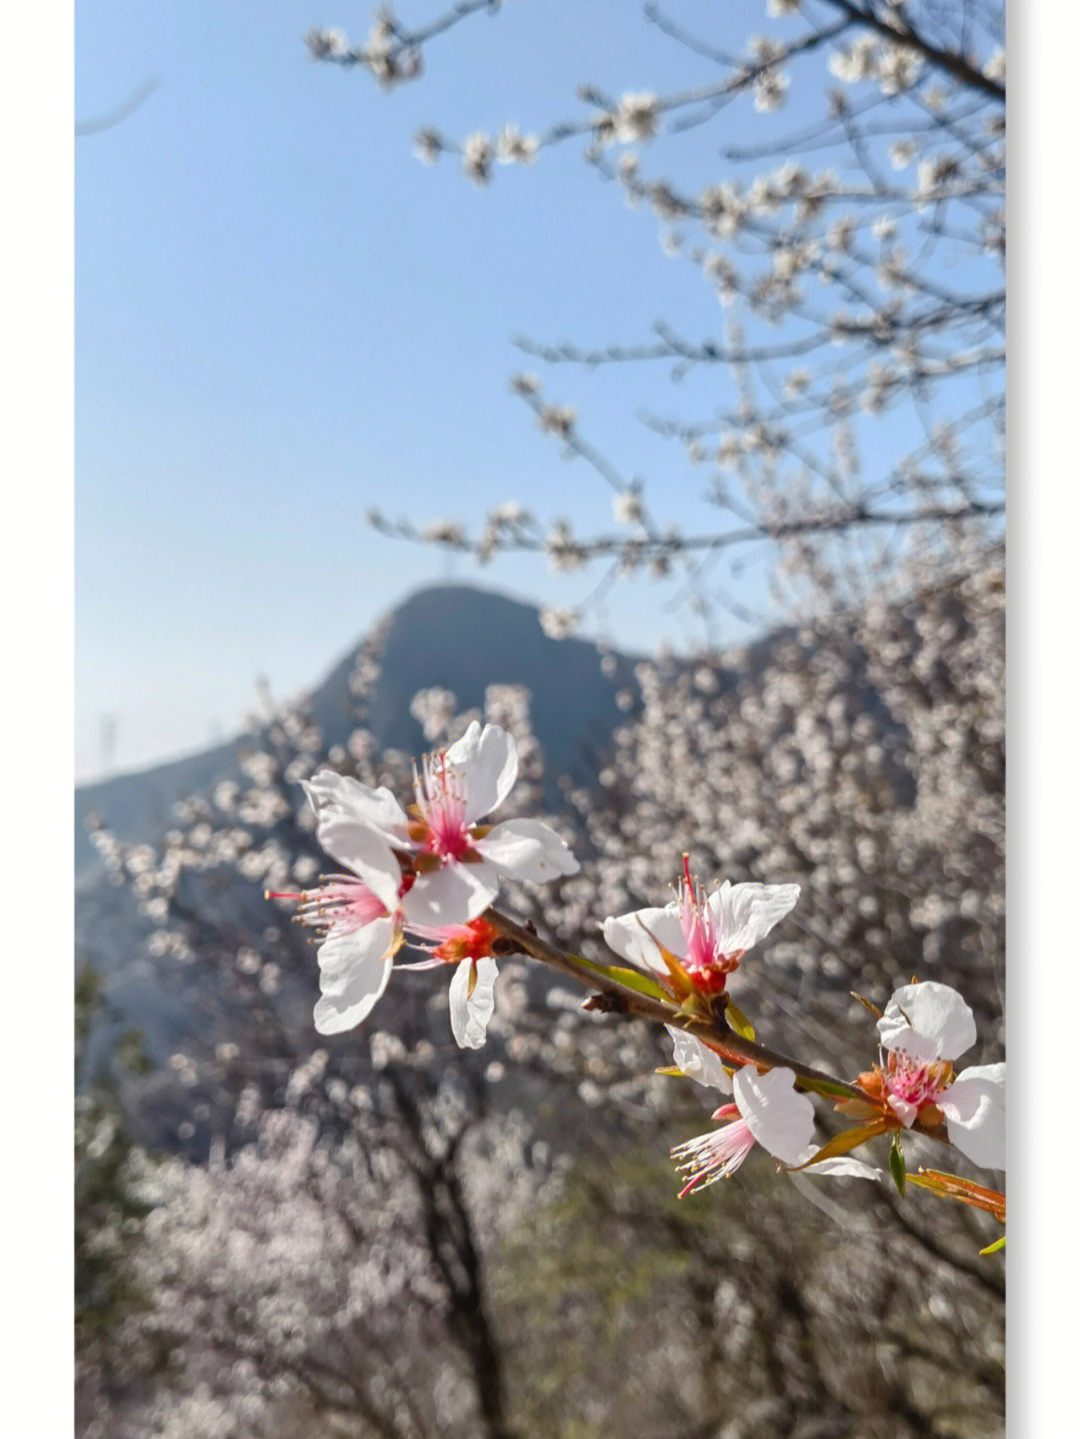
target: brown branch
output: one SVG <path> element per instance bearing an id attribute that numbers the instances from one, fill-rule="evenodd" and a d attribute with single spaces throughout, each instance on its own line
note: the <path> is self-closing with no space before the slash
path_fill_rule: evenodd
<path id="1" fill-rule="evenodd" d="M 717 534 L 690 536 L 664 535 L 655 540 L 609 536 L 572 542 L 583 561 L 627 552 L 640 559 L 704 551 L 719 551 L 737 544 L 790 539 L 805 535 L 836 533 L 865 526 L 904 526 L 925 523 L 943 524 L 1001 515 L 1006 502 L 986 500 L 958 506 L 947 505 L 908 510 L 874 511 L 862 506 L 839 512 L 771 524 L 767 522 Z M 446 548 L 469 554 L 476 552 L 480 545 L 466 537 L 428 538 L 403 521 L 393 525 L 377 512 L 370 512 L 368 521 L 383 534 L 422 543 L 437 543 Z M 516 534 L 500 539 L 500 550 L 544 551 L 549 547 L 545 538 Z"/>
<path id="2" fill-rule="evenodd" d="M 658 343 L 626 346 L 612 345 L 590 351 L 564 342 L 558 345 L 545 345 L 518 335 L 513 342 L 516 347 L 526 353 L 550 363 L 566 362 L 594 367 L 604 363 L 677 358 L 698 362 L 722 363 L 734 365 L 799 357 L 831 344 L 833 338 L 827 333 L 818 333 L 782 344 L 768 346 L 737 348 L 726 347 L 714 341 L 705 341 L 695 346 L 681 340 L 665 326 L 656 326 L 661 338 Z"/>
<path id="3" fill-rule="evenodd" d="M 755 1063 L 769 1068 L 787 1066 L 808 1081 L 827 1084 L 854 1098 L 864 1098 L 862 1091 L 823 1072 L 801 1064 L 788 1056 L 742 1037 L 721 1020 L 708 1021 L 687 1016 L 673 1003 L 659 1001 L 579 962 L 530 930 L 493 909 L 486 912 L 486 918 L 494 927 L 533 957 L 595 991 L 590 1007 L 601 1012 L 635 1015 L 678 1028 L 707 1039 L 722 1057 L 731 1059 L 740 1065 Z"/>
<path id="4" fill-rule="evenodd" d="M 740 1036 L 721 1019 L 706 1020 L 685 1014 L 674 1003 L 666 1004 L 625 985 L 610 976 L 589 967 L 499 911 L 489 909 L 484 916 L 492 926 L 532 957 L 567 975 L 604 998 L 588 1007 L 604 1012 L 643 1017 L 679 1029 L 704 1040 L 724 1059 L 730 1059 L 740 1066 L 751 1064 L 767 1069 L 788 1067 L 811 1089 L 823 1085 L 846 1096 L 860 1100 L 866 1100 L 865 1092 L 854 1085 L 807 1065 L 783 1053 Z M 947 1145 L 952 1143 L 942 1131 L 916 1120 L 911 1130 Z"/>
<path id="5" fill-rule="evenodd" d="M 944 70 L 967 86 L 981 91 L 1003 104 L 1006 97 L 1005 85 L 988 77 L 962 55 L 935 45 L 923 36 L 897 11 L 891 11 L 888 22 L 869 9 L 850 0 L 822 0 L 827 4 L 840 11 L 852 21 L 862 24 L 895 43 L 902 44 L 914 49 L 932 64 Z"/>
<path id="6" fill-rule="evenodd" d="M 120 123 L 136 110 L 160 84 L 159 79 L 155 77 L 143 83 L 121 104 L 105 114 L 88 121 L 75 122 L 75 136 L 84 136 L 100 132 L 113 127 Z"/>
<path id="7" fill-rule="evenodd" d="M 313 58 L 322 62 L 337 64 L 343 68 L 379 61 L 394 60 L 404 55 L 417 52 L 425 42 L 451 28 L 475 12 L 483 10 L 496 13 L 498 0 L 460 0 L 452 8 L 426 25 L 415 30 L 407 30 L 393 20 L 394 39 L 384 52 L 370 53 L 362 48 L 354 48 L 338 53 L 330 52 L 314 54 Z"/>

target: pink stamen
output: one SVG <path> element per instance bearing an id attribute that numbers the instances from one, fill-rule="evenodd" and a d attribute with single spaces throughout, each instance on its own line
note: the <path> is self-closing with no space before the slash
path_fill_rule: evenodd
<path id="1" fill-rule="evenodd" d="M 936 1103 L 948 1086 L 950 1065 L 944 1061 L 915 1060 L 901 1051 L 889 1052 L 886 1085 L 889 1094 L 907 1104 L 913 1105 L 918 1108 L 927 1103 Z"/>
<path id="2" fill-rule="evenodd" d="M 746 1121 L 741 1118 L 734 1118 L 720 1129 L 691 1140 L 671 1151 L 672 1158 L 680 1161 L 677 1166 L 681 1172 L 690 1176 L 678 1197 L 682 1197 L 699 1187 L 705 1187 L 735 1172 L 753 1148 L 755 1141 Z M 717 1114 L 738 1113 L 735 1105 L 723 1106 Z"/>
<path id="3" fill-rule="evenodd" d="M 418 773 L 414 779 L 416 802 L 427 830 L 424 847 L 428 852 L 452 860 L 460 860 L 471 848 L 471 836 L 466 821 L 466 797 L 461 775 L 446 766 L 445 751 L 436 756 L 424 756 L 422 775 Z"/>
<path id="4" fill-rule="evenodd" d="M 685 944 L 684 967 L 700 992 L 714 995 L 724 991 L 726 976 L 737 968 L 744 950 L 722 950 L 722 936 L 718 933 L 716 920 L 708 908 L 704 891 L 695 885 L 689 868 L 689 855 L 683 854 L 684 878 L 679 882 L 677 893 L 680 909 L 679 917 Z"/>
<path id="5" fill-rule="evenodd" d="M 703 894 L 694 884 L 690 871 L 688 855 L 683 855 L 684 879 L 680 886 L 680 922 L 686 946 L 686 968 L 692 973 L 704 975 L 717 970 L 725 971 L 728 967 L 723 964 L 724 956 L 718 953 L 718 941 L 714 921 L 706 908 Z"/>
<path id="6" fill-rule="evenodd" d="M 300 893 L 267 892 L 267 897 L 295 902 L 299 905 L 296 917 L 302 924 L 325 931 L 338 927 L 350 931 L 364 926 L 389 913 L 382 902 L 362 881 L 341 876 L 317 889 Z"/>

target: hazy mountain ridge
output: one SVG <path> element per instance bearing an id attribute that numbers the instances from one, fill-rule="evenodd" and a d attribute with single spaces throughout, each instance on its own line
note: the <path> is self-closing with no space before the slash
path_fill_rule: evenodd
<path id="1" fill-rule="evenodd" d="M 552 640 L 543 633 L 536 608 L 503 596 L 466 587 L 440 586 L 419 591 L 401 604 L 379 625 L 380 674 L 362 719 L 381 749 L 394 748 L 418 755 L 426 747 L 420 722 L 409 711 L 416 691 L 438 685 L 454 692 L 459 710 L 482 706 L 488 685 L 521 683 L 531 691 L 533 727 L 545 754 L 548 804 L 557 806 L 561 775 L 587 785 L 616 727 L 628 717 L 615 698 L 622 689 L 637 690 L 632 659 L 612 653 L 603 673 L 598 647 L 580 639 Z M 97 1028 L 89 1052 L 100 1059 L 125 1026 L 139 1027 L 152 1063 L 160 1065 L 183 1044 L 185 1031 L 206 1040 L 227 1027 L 234 1010 L 226 975 L 199 972 L 175 959 L 151 957 L 147 944 L 155 925 L 142 913 L 130 888 L 111 883 L 87 833 L 87 818 L 96 813 L 121 842 L 157 845 L 174 822 L 173 807 L 187 796 L 209 794 L 221 781 L 241 779 L 243 752 L 255 737 L 248 732 L 206 751 L 75 789 L 75 969 L 91 964 L 103 979 L 110 1013 Z M 307 698 L 326 747 L 345 743 L 358 721 L 350 683 L 364 640 L 346 654 Z M 251 896 L 219 893 L 208 879 L 190 897 L 201 912 L 212 912 L 231 928 L 253 919 L 240 913 Z M 308 975 L 302 994 L 286 973 L 275 1007 L 287 1024 L 294 1011 L 309 1025 L 311 995 Z"/>
<path id="2" fill-rule="evenodd" d="M 464 586 L 427 587 L 405 600 L 384 621 L 380 679 L 364 720 L 381 750 L 392 746 L 418 755 L 426 747 L 421 726 L 409 709 L 418 690 L 438 686 L 453 691 L 462 710 L 482 705 L 486 686 L 498 683 L 526 685 L 532 695 L 532 723 L 548 764 L 548 804 L 558 803 L 558 778 L 566 773 L 579 782 L 588 782 L 594 759 L 626 716 L 615 701 L 620 688 L 636 689 L 633 658 L 612 652 L 613 674 L 605 677 L 600 668 L 600 652 L 593 643 L 578 639 L 552 640 L 543 633 L 536 608 L 505 596 Z M 96 813 L 123 842 L 156 842 L 170 826 L 173 806 L 188 795 L 205 793 L 222 780 L 239 778 L 242 752 L 251 739 L 249 732 L 202 752 L 75 788 L 75 873 L 77 884 L 96 881 L 101 871 L 87 831 L 88 817 Z M 345 742 L 357 723 L 349 682 L 363 642 L 347 653 L 310 694 L 311 712 L 328 746 Z"/>

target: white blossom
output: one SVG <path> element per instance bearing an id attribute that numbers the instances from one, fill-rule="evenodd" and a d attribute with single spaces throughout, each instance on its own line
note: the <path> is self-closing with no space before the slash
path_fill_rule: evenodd
<path id="1" fill-rule="evenodd" d="M 997 1169 L 1005 1168 L 1005 1063 L 969 1067 L 953 1080 L 951 1063 L 975 1043 L 976 1031 L 973 1013 L 959 994 L 949 986 L 929 981 L 905 986 L 894 992 L 878 1024 L 881 1042 L 887 1053 L 887 1067 L 881 1072 L 887 1104 L 905 1126 L 911 1127 L 924 1105 L 934 1105 L 945 1115 L 947 1132 L 952 1143 L 975 1164 Z"/>
<path id="2" fill-rule="evenodd" d="M 627 93 L 621 97 L 615 115 L 614 122 L 617 138 L 623 143 L 634 143 L 648 140 L 658 132 L 658 101 L 656 95 L 651 93 Z"/>
<path id="3" fill-rule="evenodd" d="M 337 29 L 312 29 L 304 38 L 313 59 L 336 59 L 347 53 L 348 42 L 344 33 Z"/>
<path id="4" fill-rule="evenodd" d="M 537 882 L 575 873 L 578 867 L 564 841 L 543 821 L 525 818 L 479 827 L 479 821 L 504 801 L 517 777 L 518 759 L 514 739 L 498 726 L 472 722 L 463 737 L 444 751 L 425 757 L 414 781 L 417 820 L 410 819 L 387 788 L 374 789 L 323 770 L 314 776 L 310 786 L 323 810 L 327 832 L 371 832 L 391 848 L 408 855 L 416 877 L 401 901 L 406 926 L 443 926 L 463 924 L 480 915 L 496 898 L 501 875 Z"/>
<path id="5" fill-rule="evenodd" d="M 496 154 L 500 163 L 523 163 L 530 164 L 535 161 L 539 143 L 536 136 L 522 134 L 515 125 L 508 123 L 501 128 L 496 141 Z"/>
<path id="6" fill-rule="evenodd" d="M 464 143 L 462 153 L 462 161 L 465 172 L 478 186 L 487 183 L 490 177 L 490 168 L 494 153 L 490 137 L 485 132 L 474 132 L 467 137 Z"/>
<path id="7" fill-rule="evenodd" d="M 579 613 L 575 609 L 554 607 L 541 608 L 539 615 L 539 620 L 544 633 L 551 639 L 563 639 L 574 633 L 580 621 Z"/>
<path id="8" fill-rule="evenodd" d="M 618 955 L 647 970 L 666 977 L 670 971 L 664 955 L 675 958 L 697 986 L 710 993 L 724 989 L 727 974 L 737 968 L 744 953 L 765 937 L 796 904 L 800 891 L 799 885 L 732 884 L 726 880 L 708 896 L 691 880 L 688 861 L 684 861 L 684 874 L 675 899 L 663 908 L 647 908 L 603 921 L 604 940 Z"/>
<path id="9" fill-rule="evenodd" d="M 616 521 L 623 524 L 630 525 L 640 523 L 643 517 L 643 510 L 639 488 L 632 486 L 627 489 L 616 494 L 613 500 L 613 510 Z"/>
<path id="10" fill-rule="evenodd" d="M 445 147 L 441 137 L 438 132 L 430 128 L 424 128 L 416 132 L 413 142 L 414 152 L 421 161 L 426 164 L 434 164 L 439 157 Z"/>

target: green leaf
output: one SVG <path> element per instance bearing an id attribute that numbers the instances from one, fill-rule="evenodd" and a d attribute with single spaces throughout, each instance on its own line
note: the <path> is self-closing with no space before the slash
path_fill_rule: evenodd
<path id="1" fill-rule="evenodd" d="M 733 1030 L 744 1038 L 750 1041 L 755 1041 L 755 1032 L 752 1025 L 740 1009 L 729 997 L 724 1011 L 725 1017 Z"/>
<path id="2" fill-rule="evenodd" d="M 833 1097 L 843 1099 L 851 1098 L 851 1088 L 841 1083 L 824 1080 L 814 1079 L 800 1074 L 797 1079 L 798 1088 L 827 1097 Z"/>
<path id="3" fill-rule="evenodd" d="M 574 962 L 589 971 L 597 973 L 626 987 L 669 1004 L 671 996 L 654 980 L 639 971 L 623 967 L 603 965 L 579 955 L 572 955 Z"/>
<path id="4" fill-rule="evenodd" d="M 817 1151 L 813 1157 L 804 1164 L 790 1167 L 793 1171 L 804 1169 L 824 1159 L 842 1156 L 861 1144 L 885 1133 L 889 1125 L 887 1120 L 880 1120 L 843 1132 L 831 1139 Z"/>
<path id="5" fill-rule="evenodd" d="M 985 1248 L 979 1251 L 980 1256 L 987 1256 L 1004 1249 L 1006 1242 L 1006 1236 L 1002 1235 L 998 1240 Z"/>
<path id="6" fill-rule="evenodd" d="M 906 1182 L 906 1164 L 899 1132 L 895 1132 L 890 1146 L 889 1159 L 889 1169 L 898 1192 L 902 1198 L 905 1194 Z"/>

